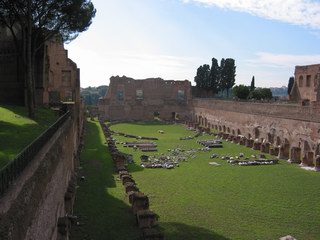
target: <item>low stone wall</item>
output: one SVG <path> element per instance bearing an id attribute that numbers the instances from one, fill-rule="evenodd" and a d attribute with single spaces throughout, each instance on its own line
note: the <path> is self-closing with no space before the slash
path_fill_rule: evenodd
<path id="1" fill-rule="evenodd" d="M 149 200 L 148 196 L 141 192 L 137 186 L 135 181 L 132 176 L 128 171 L 127 166 L 127 159 L 126 155 L 118 151 L 117 147 L 114 140 L 112 138 L 112 133 L 107 125 L 101 123 L 102 128 L 107 141 L 108 147 L 112 157 L 114 163 L 115 169 L 119 175 L 119 179 L 121 180 L 124 187 L 124 190 L 127 196 L 128 200 L 131 205 L 132 212 L 136 217 L 136 221 L 137 225 L 141 230 L 141 239 L 151 240 L 152 239 L 156 240 L 160 240 L 164 239 L 164 236 L 157 226 L 158 216 L 154 212 L 149 209 Z"/>
<path id="2" fill-rule="evenodd" d="M 68 239 L 63 231 L 58 231 L 58 221 L 65 217 L 67 213 L 72 214 L 72 207 L 69 206 L 73 201 L 73 189 L 74 170 L 77 163 L 78 148 L 79 142 L 79 133 L 78 118 L 73 114 L 55 134 L 52 138 L 36 156 L 9 190 L 0 200 L 0 239 L 20 240 L 23 239 Z"/>

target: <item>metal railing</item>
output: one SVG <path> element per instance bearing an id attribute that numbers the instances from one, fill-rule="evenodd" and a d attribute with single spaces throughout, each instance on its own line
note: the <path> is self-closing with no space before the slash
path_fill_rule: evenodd
<path id="1" fill-rule="evenodd" d="M 70 110 L 63 115 L 53 124 L 44 132 L 29 145 L 17 156 L 0 170 L 0 197 L 5 193 L 13 182 L 13 181 L 17 179 L 26 167 L 36 155 L 52 137 L 57 131 L 66 121 L 70 116 Z"/>

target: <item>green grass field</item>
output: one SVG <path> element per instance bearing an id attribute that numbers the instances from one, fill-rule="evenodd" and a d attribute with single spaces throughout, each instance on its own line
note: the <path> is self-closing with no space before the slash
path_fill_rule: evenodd
<path id="1" fill-rule="evenodd" d="M 20 152 L 32 141 L 37 137 L 54 122 L 57 118 L 54 113 L 54 112 L 48 109 L 37 109 L 36 114 L 35 120 L 32 120 L 27 117 L 27 112 L 24 107 L 14 106 L 0 105 L 0 169 L 5 165 L 11 160 Z"/>
<path id="2" fill-rule="evenodd" d="M 77 191 L 74 209 L 74 215 L 78 216 L 79 226 L 73 226 L 71 230 L 71 239 L 76 240 L 91 240 L 115 239 L 120 240 L 133 239 L 137 239 L 140 233 L 135 224 L 135 219 L 128 204 L 125 199 L 124 189 L 120 180 L 117 180 L 117 174 L 115 174 L 112 160 L 107 148 L 102 130 L 99 123 L 100 122 L 88 121 L 86 126 L 85 137 L 85 145 L 80 158 L 81 168 L 79 172 L 79 176 L 85 176 L 85 180 L 78 182 L 79 186 Z"/>
<path id="3" fill-rule="evenodd" d="M 152 209 L 160 216 L 160 226 L 163 230 L 167 239 L 278 239 L 289 234 L 299 239 L 319 239 L 320 233 L 320 173 L 303 170 L 296 165 L 291 165 L 284 161 L 280 161 L 278 165 L 264 166 L 233 166 L 220 159 L 209 159 L 212 153 L 238 155 L 241 151 L 247 156 L 259 152 L 224 141 L 224 149 L 214 149 L 209 152 L 198 152 L 195 158 L 181 164 L 179 168 L 169 170 L 165 169 L 145 169 L 140 167 L 139 155 L 146 154 L 129 148 L 124 148 L 118 145 L 121 150 L 134 156 L 136 164 L 128 166 L 141 191 L 149 196 Z M 157 154 L 166 152 L 168 148 L 196 149 L 200 147 L 195 140 L 180 141 L 180 137 L 187 136 L 195 134 L 180 125 L 142 124 L 118 124 L 111 126 L 112 130 L 118 131 L 139 136 L 159 137 Z M 121 136 L 113 136 L 120 141 L 135 141 Z M 209 166 L 210 161 L 218 162 L 221 166 Z M 202 136 L 197 139 L 212 139 L 212 136 Z M 163 130 L 165 134 L 160 134 L 157 130 Z"/>

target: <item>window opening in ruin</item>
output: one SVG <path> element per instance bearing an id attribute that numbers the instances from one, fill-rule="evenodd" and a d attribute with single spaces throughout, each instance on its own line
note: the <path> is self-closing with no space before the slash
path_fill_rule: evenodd
<path id="1" fill-rule="evenodd" d="M 178 100 L 185 100 L 185 94 L 184 90 L 178 90 L 177 95 Z"/>
<path id="2" fill-rule="evenodd" d="M 124 94 L 123 90 L 118 90 L 117 93 L 117 100 L 119 101 L 123 101 L 124 99 Z"/>
<path id="3" fill-rule="evenodd" d="M 302 74 L 299 78 L 299 87 L 303 87 L 303 77 Z"/>
<path id="4" fill-rule="evenodd" d="M 307 75 L 306 83 L 306 87 L 310 87 L 311 85 L 311 75 Z"/>
<path id="5" fill-rule="evenodd" d="M 143 90 L 139 89 L 137 90 L 136 91 L 136 99 L 138 100 L 142 100 L 143 98 Z"/>

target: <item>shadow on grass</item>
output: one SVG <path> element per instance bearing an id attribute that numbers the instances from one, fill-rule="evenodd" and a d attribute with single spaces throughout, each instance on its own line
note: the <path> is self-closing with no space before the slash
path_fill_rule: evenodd
<path id="1" fill-rule="evenodd" d="M 140 236 L 140 232 L 135 223 L 135 219 L 130 207 L 126 202 L 125 197 L 124 188 L 114 173 L 113 163 L 107 147 L 104 143 L 104 139 L 102 139 L 102 132 L 97 122 L 87 122 L 87 126 L 85 138 L 85 146 L 81 155 L 81 169 L 79 173 L 79 177 L 84 176 L 86 180 L 78 182 L 79 186 L 77 190 L 76 198 L 74 208 L 74 215 L 78 216 L 79 225 L 72 225 L 70 239 L 76 240 L 81 239 L 136 239 Z"/>
<path id="2" fill-rule="evenodd" d="M 229 239 L 214 232 L 206 229 L 187 225 L 179 223 L 171 222 L 163 222 L 165 223 L 161 223 L 161 227 L 160 229 L 165 232 L 165 235 L 166 239 L 171 240 L 193 240 L 195 239 L 200 240 L 229 240 Z"/>

